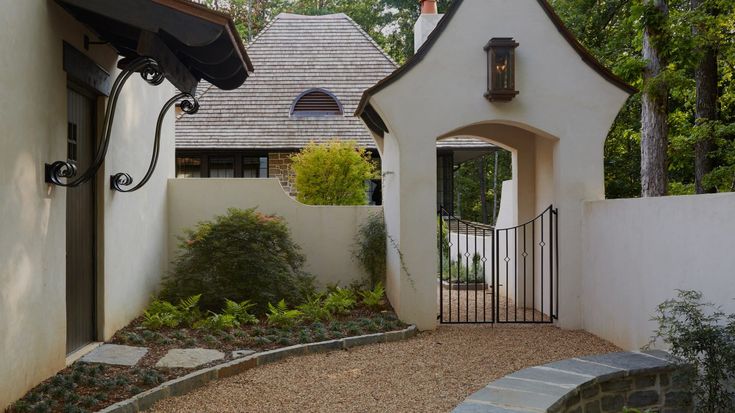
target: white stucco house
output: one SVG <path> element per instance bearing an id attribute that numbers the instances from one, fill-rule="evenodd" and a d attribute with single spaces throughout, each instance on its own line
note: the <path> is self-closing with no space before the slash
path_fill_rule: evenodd
<path id="1" fill-rule="evenodd" d="M 535 280 L 537 267 L 554 268 L 551 286 L 553 307 L 530 305 L 562 328 L 583 328 L 628 350 L 645 345 L 653 328 L 649 318 L 658 303 L 675 295 L 675 289 L 698 289 L 728 312 L 735 312 L 734 256 L 730 251 L 735 231 L 733 194 L 622 200 L 604 200 L 603 144 L 614 118 L 634 89 L 598 63 L 564 26 L 546 0 L 456 0 L 444 16 L 436 14 L 435 0 L 420 0 L 423 12 L 416 27 L 418 52 L 411 60 L 363 92 L 354 107 L 382 158 L 384 207 L 303 206 L 287 195 L 278 179 L 239 178 L 175 179 L 174 104 L 187 116 L 197 116 L 196 86 L 203 80 L 219 89 L 237 90 L 255 69 L 230 18 L 185 0 L 30 0 L 13 2 L 0 14 L 1 89 L 0 194 L 0 410 L 86 351 L 91 343 L 108 339 L 143 311 L 176 251 L 176 237 L 182 229 L 234 207 L 251 208 L 283 216 L 306 257 L 305 267 L 321 283 L 348 282 L 362 275 L 349 250 L 357 228 L 372 214 L 384 212 L 388 234 L 387 295 L 401 319 L 425 330 L 437 328 L 440 311 L 437 287 L 437 142 L 458 137 L 478 139 L 513 152 L 513 178 L 503 190 L 502 226 L 493 236 L 514 230 L 505 247 L 492 249 L 495 274 L 530 256 L 530 278 L 512 280 L 516 286 Z M 555 235 L 547 238 L 527 244 L 514 228 L 543 216 L 554 217 L 540 225 Z M 553 242 L 555 254 L 532 256 L 523 247 L 544 248 Z"/>
<path id="2" fill-rule="evenodd" d="M 197 83 L 204 78 L 219 88 L 237 88 L 253 69 L 232 22 L 228 17 L 186 1 L 172 0 L 58 0 L 35 0 L 6 3 L 0 18 L 0 41 L 2 84 L 0 125 L 3 131 L 0 141 L 0 303 L 0 411 L 34 385 L 61 369 L 90 343 L 105 340 L 143 311 L 167 266 L 167 180 L 174 176 L 174 104 L 189 100 L 181 106 L 191 111 Z M 157 122 L 161 133 L 157 164 L 150 168 Z M 135 192 L 124 193 L 142 183 L 146 184 Z M 105 114 L 114 114 L 114 122 L 105 120 Z M 152 173 L 145 183 L 146 170 Z"/>

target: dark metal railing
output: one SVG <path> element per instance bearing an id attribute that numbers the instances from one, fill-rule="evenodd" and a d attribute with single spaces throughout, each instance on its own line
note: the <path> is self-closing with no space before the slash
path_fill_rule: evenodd
<path id="1" fill-rule="evenodd" d="M 440 322 L 452 324 L 461 323 L 553 323 L 558 317 L 558 210 L 550 206 L 534 219 L 524 224 L 509 228 L 497 229 L 457 218 L 441 208 L 438 214 L 438 244 L 439 256 L 438 269 Z"/>

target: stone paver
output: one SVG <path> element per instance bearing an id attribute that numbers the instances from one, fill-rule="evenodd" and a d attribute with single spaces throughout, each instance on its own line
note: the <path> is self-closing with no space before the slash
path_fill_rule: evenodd
<path id="1" fill-rule="evenodd" d="M 199 348 L 195 348 L 193 349 L 172 349 L 163 357 L 157 362 L 156 367 L 173 368 L 194 368 L 213 361 L 224 359 L 225 353 L 215 350 Z"/>
<path id="2" fill-rule="evenodd" d="M 98 363 L 114 365 L 129 366 L 135 366 L 148 352 L 148 348 L 111 344 L 105 344 L 98 347 L 89 353 L 82 357 L 80 361 L 90 363 Z"/>

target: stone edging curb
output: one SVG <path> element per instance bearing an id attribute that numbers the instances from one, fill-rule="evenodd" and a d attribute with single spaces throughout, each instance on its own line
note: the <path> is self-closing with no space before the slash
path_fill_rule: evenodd
<path id="1" fill-rule="evenodd" d="M 214 380 L 233 376 L 255 367 L 275 362 L 292 356 L 321 353 L 351 348 L 371 344 L 400 341 L 415 336 L 417 332 L 415 325 L 412 325 L 403 330 L 365 335 L 313 343 L 296 345 L 254 354 L 211 367 L 192 372 L 186 375 L 166 382 L 156 387 L 136 395 L 129 399 L 113 404 L 98 412 L 103 413 L 131 413 L 143 411 L 151 407 L 158 401 L 168 397 L 183 395 Z"/>

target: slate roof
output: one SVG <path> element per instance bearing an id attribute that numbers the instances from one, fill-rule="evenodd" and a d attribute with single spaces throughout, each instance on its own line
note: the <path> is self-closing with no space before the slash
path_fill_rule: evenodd
<path id="1" fill-rule="evenodd" d="M 200 111 L 194 116 L 185 115 L 176 121 L 176 148 L 181 149 L 298 149 L 310 142 L 336 138 L 356 140 L 362 147 L 375 148 L 375 143 L 360 118 L 353 116 L 363 92 L 394 71 L 398 66 L 354 21 L 344 14 L 310 16 L 279 14 L 246 48 L 256 70 L 241 87 L 228 91 L 215 88 L 204 82 L 200 86 Z M 298 94 L 310 88 L 323 88 L 333 93 L 344 106 L 344 115 L 321 117 L 290 117 L 290 108 Z"/>

